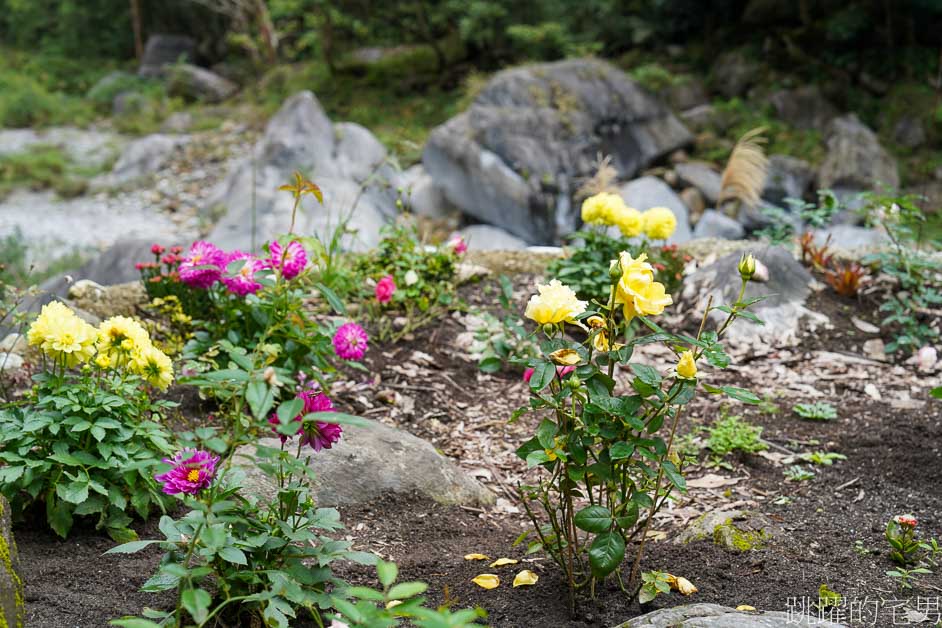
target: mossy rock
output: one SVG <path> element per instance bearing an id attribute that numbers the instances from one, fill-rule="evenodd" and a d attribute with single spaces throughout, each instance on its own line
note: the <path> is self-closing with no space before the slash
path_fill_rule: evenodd
<path id="1" fill-rule="evenodd" d="M 0 563 L 0 619 L 0 628 L 22 628 L 25 623 L 25 603 L 23 582 L 18 573 L 19 565 L 17 548 L 12 534 L 10 508 L 6 498 L 0 496 Z"/>
<path id="2" fill-rule="evenodd" d="M 780 532 L 768 517 L 760 513 L 752 511 L 730 510 L 732 511 L 711 511 L 693 520 L 674 542 L 680 544 L 709 540 L 719 546 L 734 552 L 742 552 L 763 549 Z"/>

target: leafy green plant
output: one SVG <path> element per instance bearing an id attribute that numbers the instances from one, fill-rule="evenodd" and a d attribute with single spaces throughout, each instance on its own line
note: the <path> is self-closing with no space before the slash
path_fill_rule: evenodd
<path id="1" fill-rule="evenodd" d="M 816 474 L 812 469 L 803 467 L 799 465 L 792 465 L 787 467 L 784 473 L 786 480 L 796 482 L 803 482 L 814 478 Z"/>
<path id="2" fill-rule="evenodd" d="M 919 558 L 919 553 L 922 548 L 916 532 L 917 520 L 911 515 L 898 515 L 888 521 L 885 531 L 885 537 L 891 549 L 890 558 L 898 564 L 903 566 L 916 563 Z"/>
<path id="3" fill-rule="evenodd" d="M 859 539 L 855 540 L 854 547 L 854 551 L 859 555 L 866 556 L 876 552 L 871 549 L 866 547 L 865 542 Z"/>
<path id="4" fill-rule="evenodd" d="M 822 421 L 829 421 L 837 418 L 837 413 L 836 409 L 832 404 L 825 402 L 816 402 L 805 404 L 796 404 L 793 408 L 794 412 L 799 416 L 806 419 Z"/>
<path id="5" fill-rule="evenodd" d="M 848 459 L 845 455 L 837 453 L 831 452 L 816 451 L 807 453 L 801 454 L 800 458 L 815 465 L 824 466 L 829 466 L 833 465 L 835 461 L 840 461 Z"/>
<path id="6" fill-rule="evenodd" d="M 752 424 L 738 416 L 729 415 L 724 407 L 723 416 L 713 425 L 705 428 L 708 435 L 705 447 L 711 451 L 711 464 L 715 466 L 722 466 L 730 468 L 729 463 L 724 462 L 724 458 L 734 452 L 750 454 L 768 449 L 767 445 L 761 438 L 763 427 Z"/>
<path id="7" fill-rule="evenodd" d="M 942 556 L 942 548 L 936 538 L 932 538 L 928 540 L 920 543 L 920 547 L 925 553 L 924 560 L 929 564 L 934 567 L 938 566 L 940 556 Z"/>
<path id="8" fill-rule="evenodd" d="M 141 325 L 120 316 L 104 321 L 98 329 L 78 319 L 73 312 L 57 301 L 45 306 L 27 335 L 31 344 L 38 345 L 44 353 L 46 369 L 35 377 L 36 385 L 25 404 L 0 411 L 0 461 L 0 489 L 10 502 L 16 517 L 34 505 L 44 505 L 48 525 L 61 537 L 67 537 L 77 516 L 97 517 L 96 526 L 120 541 L 137 536 L 129 527 L 132 512 L 146 519 L 154 509 L 164 510 L 168 503 L 148 471 L 172 450 L 172 435 L 159 423 L 173 402 L 153 400 L 153 387 L 166 388 L 173 374 L 169 359 L 152 345 Z"/>
<path id="9" fill-rule="evenodd" d="M 912 589 L 914 583 L 920 575 L 928 575 L 934 573 L 930 570 L 922 567 L 911 569 L 907 569 L 900 567 L 895 568 L 897 569 L 885 571 L 886 575 L 897 580 L 900 590 Z"/>
<path id="10" fill-rule="evenodd" d="M 609 276 L 609 298 L 593 310 L 568 287 L 555 279 L 539 288 L 526 307 L 526 316 L 539 324 L 541 356 L 526 362 L 533 371 L 529 380 L 531 403 L 515 411 L 513 419 L 532 411 L 542 418 L 533 437 L 516 451 L 530 466 L 543 468 L 539 483 L 518 488 L 522 503 L 533 524 L 531 551 L 544 550 L 562 570 L 569 585 L 571 605 L 578 590 L 593 587 L 613 572 L 625 590 L 620 571 L 629 543 L 639 541 L 628 584 L 634 587 L 640 560 L 652 520 L 674 491 L 686 491 L 682 463 L 672 448 L 684 405 L 693 398 L 699 382 L 707 392 L 727 395 L 753 405 L 760 400 L 750 392 L 732 386 L 713 386 L 698 379 L 697 360 L 701 358 L 720 369 L 730 362 L 719 341 L 732 322 L 743 315 L 751 302 L 744 299 L 747 282 L 755 271 L 754 259 L 745 257 L 740 265 L 742 287 L 732 306 L 707 306 L 727 313 L 726 321 L 715 330 L 706 331 L 706 313 L 697 337 L 668 333 L 648 317 L 661 313 L 669 301 L 650 264 L 624 251 L 612 264 L 605 262 L 595 271 Z M 651 342 L 664 342 L 679 358 L 676 369 L 665 375 L 653 367 L 630 361 L 634 345 Z M 568 339 L 564 326 L 585 323 L 589 336 L 581 342 Z M 616 366 L 630 368 L 629 388 L 622 394 L 616 386 Z M 628 329 L 636 318 L 650 334 L 628 338 Z"/>
<path id="11" fill-rule="evenodd" d="M 848 209 L 848 204 L 840 199 L 830 190 L 817 190 L 818 199 L 817 203 L 808 202 L 798 198 L 785 198 L 785 204 L 789 207 L 785 209 L 770 205 L 764 205 L 760 207 L 761 213 L 766 217 L 770 224 L 756 232 L 756 236 L 765 238 L 774 243 L 786 243 L 795 235 L 795 218 L 813 228 L 820 228 L 830 224 L 834 216 L 841 211 Z"/>
<path id="12" fill-rule="evenodd" d="M 658 595 L 663 594 L 670 593 L 671 589 L 668 578 L 669 574 L 665 572 L 655 571 L 641 573 L 642 585 L 639 594 L 639 603 L 644 604 L 653 601 Z"/>
<path id="13" fill-rule="evenodd" d="M 513 314 L 513 288 L 509 279 L 503 275 L 499 276 L 500 289 L 498 300 L 506 315 L 502 318 L 481 310 L 475 313 L 481 320 L 483 324 L 475 329 L 474 334 L 475 341 L 470 350 L 480 356 L 478 365 L 481 371 L 489 373 L 497 372 L 511 361 L 525 360 L 537 355 L 538 347 L 530 338 L 522 320 Z"/>

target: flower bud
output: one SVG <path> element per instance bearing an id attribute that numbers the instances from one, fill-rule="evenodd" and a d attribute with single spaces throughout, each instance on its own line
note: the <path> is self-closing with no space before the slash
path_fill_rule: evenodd
<path id="1" fill-rule="evenodd" d="M 612 283 L 616 283 L 621 279 L 623 272 L 619 258 L 611 261 L 609 276 Z"/>
<path id="2" fill-rule="evenodd" d="M 754 257 L 751 253 L 747 254 L 744 253 L 741 257 L 740 261 L 738 265 L 738 270 L 743 280 L 747 281 L 751 280 L 756 271 L 756 261 Z"/>

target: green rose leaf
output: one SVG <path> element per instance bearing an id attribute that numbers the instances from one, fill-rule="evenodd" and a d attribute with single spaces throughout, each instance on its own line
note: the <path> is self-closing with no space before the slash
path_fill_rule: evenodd
<path id="1" fill-rule="evenodd" d="M 599 533 L 609 532 L 612 524 L 612 514 L 608 509 L 600 505 L 592 505 L 581 510 L 574 516 L 574 522 L 577 527 L 588 532 Z"/>
<path id="2" fill-rule="evenodd" d="M 607 532 L 598 535 L 594 540 L 589 549 L 589 560 L 593 573 L 596 577 L 603 578 L 618 568 L 625 556 L 625 542 L 618 532 Z"/>

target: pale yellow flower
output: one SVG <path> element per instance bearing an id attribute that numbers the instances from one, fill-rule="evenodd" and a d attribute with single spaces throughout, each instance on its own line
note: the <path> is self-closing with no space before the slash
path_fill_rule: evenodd
<path id="1" fill-rule="evenodd" d="M 606 192 L 601 192 L 585 199 L 581 208 L 581 216 L 584 223 L 595 225 L 605 225 L 612 224 L 611 219 L 611 211 L 613 206 L 615 206 L 615 201 L 612 197 L 617 196 Z"/>
<path id="2" fill-rule="evenodd" d="M 71 367 L 87 362 L 94 354 L 97 337 L 97 330 L 74 314 L 72 310 L 60 302 L 54 301 L 44 306 L 27 333 L 28 344 L 40 347 L 46 355 Z"/>
<path id="3" fill-rule="evenodd" d="M 677 226 L 677 221 L 676 217 L 672 211 L 665 207 L 654 207 L 643 213 L 644 231 L 649 238 L 656 240 L 665 240 L 672 236 Z"/>
<path id="4" fill-rule="evenodd" d="M 638 315 L 660 315 L 666 306 L 672 304 L 672 297 L 666 293 L 665 287 L 661 283 L 654 281 L 654 269 L 646 260 L 646 255 L 642 253 L 637 259 L 632 258 L 629 252 L 622 252 L 618 258 L 622 273 L 617 285 L 615 295 L 615 303 L 623 305 L 623 309 L 626 320 L 630 320 Z"/>
<path id="5" fill-rule="evenodd" d="M 135 351 L 151 344 L 148 333 L 140 323 L 133 319 L 123 316 L 114 316 L 100 323 L 98 330 L 99 337 L 98 342 L 98 348 L 100 352 L 106 355 L 115 366 L 122 366 L 126 365 Z"/>
<path id="6" fill-rule="evenodd" d="M 623 236 L 628 237 L 636 237 L 642 233 L 645 223 L 643 216 L 637 209 L 623 205 L 622 203 L 621 207 L 613 208 L 611 215 L 611 223 L 618 227 Z"/>
<path id="7" fill-rule="evenodd" d="M 173 371 L 172 362 L 167 355 L 149 343 L 147 345 L 137 348 L 132 356 L 131 365 L 132 370 L 150 384 L 162 390 L 166 390 L 173 381 Z"/>
<path id="8" fill-rule="evenodd" d="M 575 322 L 575 317 L 585 312 L 587 302 L 579 300 L 573 290 L 556 279 L 552 279 L 548 284 L 537 284 L 538 294 L 531 297 L 526 307 L 525 316 L 542 325 L 566 322 Z"/>
<path id="9" fill-rule="evenodd" d="M 692 351 L 687 350 L 682 353 L 676 368 L 679 377 L 687 379 L 694 379 L 697 375 L 697 366 Z"/>

